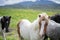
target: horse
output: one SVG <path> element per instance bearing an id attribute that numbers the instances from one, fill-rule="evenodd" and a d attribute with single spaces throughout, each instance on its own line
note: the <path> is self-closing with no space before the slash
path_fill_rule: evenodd
<path id="1" fill-rule="evenodd" d="M 42 24 L 41 23 L 41 19 L 44 20 L 46 20 L 42 18 L 44 17 L 45 19 L 45 16 L 48 17 L 45 13 L 41 13 L 43 14 L 39 14 L 37 19 L 35 20 L 31 23 L 29 20 L 25 19 L 24 19 L 19 22 L 18 22 L 17 26 L 17 30 L 20 40 L 43 40 L 43 38 L 41 38 L 40 34 L 39 36 L 40 32 L 40 28 Z"/>
<path id="2" fill-rule="evenodd" d="M 51 16 L 50 15 L 50 20 L 52 20 L 56 22 L 56 23 L 60 23 L 60 14 L 55 14 Z M 48 37 L 45 33 L 45 39 L 43 40 L 48 39 Z"/>
<path id="3" fill-rule="evenodd" d="M 0 17 L 0 31 L 2 33 L 4 40 L 6 40 L 6 38 L 5 38 L 5 32 L 9 32 L 9 29 L 8 29 L 9 27 L 11 16 L 2 16 Z M 5 32 L 4 32 L 5 31 Z"/>
<path id="4" fill-rule="evenodd" d="M 40 31 L 40 30 L 43 30 L 41 29 L 41 26 L 43 26 L 44 25 L 47 26 L 47 22 L 48 22 L 48 20 L 45 20 L 45 18 L 51 18 L 47 14 L 43 12 L 42 14 L 39 14 L 39 17 L 37 18 L 37 20 L 34 21 L 32 24 L 33 27 L 31 27 L 32 32 L 31 33 L 32 40 L 34 39 L 34 40 L 43 40 L 44 39 L 44 37 L 42 37 L 42 35 L 39 34 L 42 34 L 43 32 Z M 44 29 L 44 33 L 46 29 Z M 35 31 L 33 29 L 35 29 Z M 40 33 L 40 32 L 42 32 Z M 45 35 L 43 34 L 43 35 Z M 34 38 L 35 38 L 35 39 Z"/>
<path id="5" fill-rule="evenodd" d="M 59 32 L 60 28 L 60 24 L 55 22 L 55 21 L 52 20 L 48 18 L 47 19 L 45 18 L 47 21 L 48 19 L 47 26 L 43 25 L 44 26 L 41 26 L 40 34 L 41 32 L 40 36 L 41 34 L 43 38 L 45 36 L 44 40 L 49 37 L 50 39 L 51 40 L 60 40 L 60 30 Z M 45 29 L 45 33 L 44 31 Z M 42 32 L 43 32 L 43 33 L 42 34 Z M 45 35 L 44 36 L 44 34 L 45 34 Z"/>

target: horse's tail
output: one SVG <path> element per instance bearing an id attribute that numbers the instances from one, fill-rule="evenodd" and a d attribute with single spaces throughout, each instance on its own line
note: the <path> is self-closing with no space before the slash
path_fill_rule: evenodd
<path id="1" fill-rule="evenodd" d="M 17 25 L 17 32 L 20 40 L 21 40 L 20 28 L 19 25 L 21 22 L 21 20 Z"/>

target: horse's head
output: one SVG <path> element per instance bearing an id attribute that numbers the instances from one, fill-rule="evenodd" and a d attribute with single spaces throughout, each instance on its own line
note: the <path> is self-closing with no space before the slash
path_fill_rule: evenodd
<path id="1" fill-rule="evenodd" d="M 58 23 L 60 23 L 60 14 L 56 14 L 53 16 L 51 16 L 51 20 L 53 20 Z"/>
<path id="2" fill-rule="evenodd" d="M 5 27 L 6 28 L 6 32 L 8 32 L 8 28 L 10 23 L 11 16 L 3 16 L 1 20 L 2 31 Z"/>
<path id="3" fill-rule="evenodd" d="M 45 13 L 41 13 L 43 14 L 39 14 L 39 26 L 40 24 L 39 29 L 39 34 L 41 37 L 45 34 L 48 23 L 50 17 Z"/>

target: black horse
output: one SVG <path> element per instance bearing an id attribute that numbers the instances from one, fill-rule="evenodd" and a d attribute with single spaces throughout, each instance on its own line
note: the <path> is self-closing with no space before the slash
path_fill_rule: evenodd
<path id="1" fill-rule="evenodd" d="M 6 40 L 6 37 L 5 37 L 5 32 L 9 32 L 9 24 L 10 24 L 11 16 L 2 16 L 0 17 L 0 31 L 2 33 L 2 36 L 3 36 L 3 40 Z M 4 29 L 6 29 L 4 30 Z M 4 31 L 5 31 L 5 32 Z"/>
<path id="2" fill-rule="evenodd" d="M 49 18 L 57 23 L 60 23 L 60 14 L 56 14 L 52 16 Z M 44 40 L 48 40 L 48 36 L 45 32 L 45 35 Z"/>
<path id="3" fill-rule="evenodd" d="M 2 16 L 0 20 L 2 30 L 6 29 L 4 30 L 7 32 L 9 32 L 9 27 L 11 16 Z"/>

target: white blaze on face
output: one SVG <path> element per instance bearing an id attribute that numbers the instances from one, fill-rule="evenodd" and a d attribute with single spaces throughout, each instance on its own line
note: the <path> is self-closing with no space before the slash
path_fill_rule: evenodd
<path id="1" fill-rule="evenodd" d="M 47 20 L 48 22 L 48 17 L 47 13 L 43 12 L 41 15 L 40 13 L 41 17 L 40 15 L 41 23 L 40 33 L 39 33 L 41 37 L 44 35 L 44 27 Z M 44 20 L 43 21 L 43 19 L 44 19 Z"/>
<path id="2" fill-rule="evenodd" d="M 42 37 L 44 34 L 44 29 L 45 21 L 42 21 L 41 24 L 40 36 Z"/>
<path id="3" fill-rule="evenodd" d="M 8 21 L 5 22 L 8 23 Z"/>

